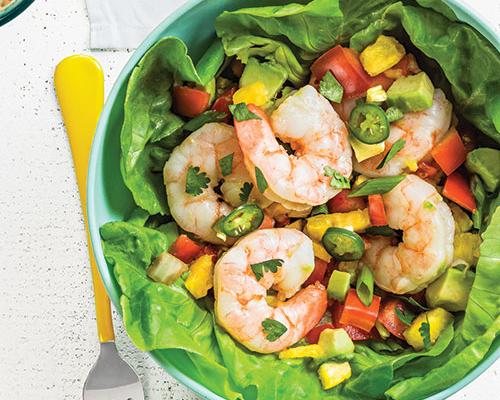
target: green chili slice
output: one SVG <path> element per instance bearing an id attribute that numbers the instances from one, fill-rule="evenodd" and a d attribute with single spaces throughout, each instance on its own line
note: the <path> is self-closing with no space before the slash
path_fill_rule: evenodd
<path id="1" fill-rule="evenodd" d="M 224 236 L 235 238 L 241 237 L 259 228 L 264 218 L 264 214 L 261 208 L 255 204 L 245 204 L 238 207 L 226 216 L 216 222 L 213 228 L 217 233 L 219 237 Z"/>
<path id="2" fill-rule="evenodd" d="M 322 238 L 322 243 L 329 254 L 337 260 L 342 261 L 352 261 L 361 259 L 363 255 L 365 248 L 363 239 L 356 233 L 346 229 L 333 227 L 329 227 L 326 231 Z"/>
<path id="3" fill-rule="evenodd" d="M 376 105 L 372 104 L 360 104 L 353 109 L 350 115 L 349 124 L 350 132 L 360 141 L 366 144 L 376 144 L 384 141 L 389 137 L 390 126 L 386 114 L 383 109 Z"/>

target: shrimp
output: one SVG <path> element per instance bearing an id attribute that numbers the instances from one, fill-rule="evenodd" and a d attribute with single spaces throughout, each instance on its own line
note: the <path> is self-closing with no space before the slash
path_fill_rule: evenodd
<path id="1" fill-rule="evenodd" d="M 354 166 L 355 171 L 370 177 L 389 176 L 399 175 L 407 168 L 409 163 L 416 163 L 423 159 L 441 139 L 447 132 L 450 126 L 452 114 L 452 105 L 446 98 L 444 93 L 440 89 L 436 89 L 434 94 L 432 107 L 420 112 L 407 113 L 402 119 L 392 123 L 389 137 L 386 141 L 386 149 L 384 153 L 366 160 L 360 163 L 355 161 Z M 376 169 L 385 155 L 396 141 L 400 139 L 406 140 L 403 149 L 400 151 L 380 169 Z"/>
<path id="2" fill-rule="evenodd" d="M 391 245 L 391 238 L 377 237 L 373 239 L 368 239 L 368 247 L 362 260 L 372 268 L 377 285 L 387 291 L 398 294 L 419 292 L 440 276 L 451 264 L 453 260 L 454 242 L 454 220 L 450 209 L 433 186 L 415 175 L 408 175 L 401 183 L 388 193 L 383 195 L 383 199 L 389 227 L 403 230 L 403 241 L 396 246 Z"/>
<path id="3" fill-rule="evenodd" d="M 225 243 L 217 237 L 212 227 L 217 220 L 231 212 L 233 208 L 241 204 L 239 193 L 242 187 L 246 182 L 251 183 L 251 179 L 245 167 L 242 154 L 232 127 L 222 123 L 209 123 L 194 132 L 175 148 L 164 167 L 164 181 L 166 188 L 168 202 L 171 214 L 180 227 L 206 241 L 217 244 Z M 194 196 L 186 193 L 186 177 L 190 167 L 198 167 L 210 180 L 207 188 L 203 190 L 201 194 Z M 219 162 L 223 157 L 233 154 L 231 174 L 223 176 Z M 253 199 L 262 205 L 266 206 L 271 203 L 257 192 L 255 188 L 251 191 L 249 199 Z M 214 189 L 220 184 L 222 177 L 224 181 L 220 187 L 221 196 Z"/>
<path id="4" fill-rule="evenodd" d="M 346 127 L 328 101 L 311 86 L 307 85 L 288 97 L 272 114 L 270 119 L 257 106 L 249 105 L 249 110 L 261 118 L 235 122 L 236 133 L 244 156 L 245 165 L 254 178 L 256 167 L 261 171 L 268 185 L 263 195 L 291 210 L 303 210 L 311 206 L 323 204 L 340 191 L 330 185 L 331 177 L 325 176 L 325 167 L 329 167 L 346 177 L 350 177 L 352 170 L 352 152 L 347 138 L 348 134 Z M 289 155 L 276 139 L 275 135 L 284 142 L 289 143 L 294 151 L 294 155 Z"/>
<path id="5" fill-rule="evenodd" d="M 220 258 L 215 266 L 214 277 L 215 313 L 218 323 L 227 330 L 232 337 L 250 350 L 261 353 L 271 353 L 280 351 L 292 345 L 305 336 L 321 319 L 327 308 L 326 288 L 318 282 L 301 289 L 301 285 L 305 282 L 314 269 L 314 256 L 311 239 L 298 230 L 283 228 L 256 230 L 244 237 Z M 268 339 L 262 323 L 267 320 L 277 321 L 285 327 L 286 331 L 278 338 Z M 264 270 L 259 280 L 251 266 L 276 258 L 283 262 L 276 272 Z M 285 300 L 274 307 L 267 303 L 266 296 L 269 289 L 277 290 L 279 300 Z"/>

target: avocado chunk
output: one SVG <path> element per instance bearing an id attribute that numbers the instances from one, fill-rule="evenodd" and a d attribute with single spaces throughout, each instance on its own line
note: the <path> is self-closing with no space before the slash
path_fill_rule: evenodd
<path id="1" fill-rule="evenodd" d="M 468 154 L 466 160 L 466 166 L 469 171 L 480 176 L 488 192 L 494 193 L 499 186 L 500 180 L 500 150 L 484 147 L 473 150 Z"/>
<path id="2" fill-rule="evenodd" d="M 241 88 L 251 85 L 257 82 L 262 82 L 266 88 L 268 100 L 270 100 L 274 98 L 283 85 L 287 78 L 287 74 L 284 69 L 277 65 L 269 62 L 261 63 L 255 58 L 249 58 L 239 82 Z"/>
<path id="3" fill-rule="evenodd" d="M 425 72 L 417 73 L 419 74 L 399 78 L 392 84 L 387 93 L 388 97 L 387 102 L 389 106 L 393 106 L 398 108 L 404 112 L 412 112 L 421 111 L 429 108 L 432 106 L 434 93 L 434 87 L 430 79 Z"/>
<path id="4" fill-rule="evenodd" d="M 325 356 L 329 358 L 340 356 L 345 356 L 353 353 L 355 348 L 353 343 L 351 339 L 347 333 L 344 329 L 338 328 L 340 329 L 326 329 L 321 333 L 318 341 L 318 345 L 320 346 L 323 351 Z"/>
<path id="5" fill-rule="evenodd" d="M 426 295 L 427 304 L 431 307 L 440 307 L 453 312 L 465 310 L 467 303 L 469 294 L 471 290 L 475 275 L 472 271 L 462 271 L 456 268 L 450 268 L 427 288 Z"/>

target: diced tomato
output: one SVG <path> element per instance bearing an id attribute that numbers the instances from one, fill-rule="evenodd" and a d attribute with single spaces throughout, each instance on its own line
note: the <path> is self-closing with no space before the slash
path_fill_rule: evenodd
<path id="1" fill-rule="evenodd" d="M 465 162 L 466 156 L 466 150 L 461 138 L 456 129 L 452 128 L 443 139 L 443 140 L 436 145 L 431 151 L 432 156 L 436 162 L 445 173 L 446 175 L 450 175 L 452 173 L 461 165 Z"/>
<path id="2" fill-rule="evenodd" d="M 229 105 L 233 104 L 232 98 L 237 88 L 235 87 L 231 87 L 225 91 L 222 95 L 215 100 L 211 108 L 213 110 L 219 112 L 225 112 L 227 116 L 224 122 L 228 122 L 230 120 L 231 116 L 229 109 Z"/>
<path id="3" fill-rule="evenodd" d="M 185 86 L 175 86 L 173 89 L 173 109 L 175 113 L 183 116 L 192 118 L 204 112 L 208 107 L 210 99 L 210 94 L 202 90 Z"/>
<path id="4" fill-rule="evenodd" d="M 418 168 L 416 172 L 416 173 L 420 178 L 425 179 L 434 179 L 437 175 L 439 172 L 438 168 L 434 163 L 433 161 L 428 162 L 426 161 L 420 161 L 418 164 Z"/>
<path id="5" fill-rule="evenodd" d="M 474 212 L 476 209 L 476 203 L 472 193 L 470 189 L 468 180 L 459 172 L 457 171 L 447 177 L 444 185 L 443 192 L 442 192 L 445 197 L 471 212 Z"/>
<path id="6" fill-rule="evenodd" d="M 309 344 L 317 344 L 319 340 L 319 338 L 322 332 L 327 329 L 335 329 L 334 325 L 330 323 L 326 323 L 326 324 L 319 325 L 312 329 L 305 337 Z"/>
<path id="7" fill-rule="evenodd" d="M 357 294 L 355 289 L 350 289 L 345 300 L 339 322 L 344 325 L 350 325 L 355 326 L 369 333 L 374 326 L 378 315 L 381 299 L 379 296 L 374 295 L 373 300 L 370 306 L 366 306 L 362 303 Z"/>
<path id="8" fill-rule="evenodd" d="M 362 97 L 373 82 L 362 66 L 358 56 L 354 50 L 338 45 L 327 51 L 314 62 L 311 67 L 312 77 L 314 81 L 319 82 L 323 77 L 327 71 L 331 72 L 343 87 L 345 98 L 355 98 Z"/>
<path id="9" fill-rule="evenodd" d="M 199 244 L 190 239 L 187 235 L 181 234 L 172 245 L 170 249 L 170 253 L 185 263 L 189 263 L 199 256 L 203 251 L 203 247 Z"/>
<path id="10" fill-rule="evenodd" d="M 304 283 L 303 286 L 306 287 L 311 284 L 313 284 L 318 281 L 321 282 L 323 279 L 325 275 L 327 269 L 328 263 L 318 258 L 315 258 L 315 266 L 313 271 L 309 277 Z"/>
<path id="11" fill-rule="evenodd" d="M 348 212 L 366 208 L 366 201 L 364 197 L 348 197 L 351 192 L 349 189 L 345 189 L 340 192 L 334 197 L 328 201 L 327 206 L 330 213 L 341 212 Z"/>
<path id="12" fill-rule="evenodd" d="M 264 218 L 261 224 L 258 229 L 269 229 L 273 228 L 275 223 L 274 219 L 270 216 L 268 214 L 264 213 Z"/>
<path id="13" fill-rule="evenodd" d="M 366 332 L 363 330 L 355 326 L 341 324 L 339 321 L 343 311 L 344 307 L 340 302 L 334 302 L 331 309 L 332 311 L 332 322 L 335 328 L 341 328 L 345 330 L 349 336 L 353 341 L 360 341 L 369 339 L 371 337 L 371 333 Z"/>
<path id="14" fill-rule="evenodd" d="M 392 298 L 384 299 L 381 304 L 380 311 L 378 317 L 378 321 L 392 334 L 398 338 L 403 339 L 403 333 L 407 328 L 408 326 L 400 320 L 396 313 L 396 309 L 398 309 L 404 313 L 405 307 L 404 301 Z"/>
<path id="15" fill-rule="evenodd" d="M 381 194 L 374 194 L 368 196 L 368 210 L 371 224 L 374 226 L 383 226 L 388 225 L 383 199 Z"/>

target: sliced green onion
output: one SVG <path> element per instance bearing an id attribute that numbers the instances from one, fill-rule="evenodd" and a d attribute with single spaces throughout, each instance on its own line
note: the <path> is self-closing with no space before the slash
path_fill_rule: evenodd
<path id="1" fill-rule="evenodd" d="M 371 270 L 368 266 L 364 265 L 358 277 L 356 285 L 356 291 L 359 298 L 364 305 L 369 306 L 372 302 L 373 298 L 374 286 L 374 278 L 373 274 Z"/>
<path id="2" fill-rule="evenodd" d="M 404 139 L 398 139 L 392 146 L 388 153 L 385 156 L 381 162 L 376 168 L 377 169 L 381 169 L 398 153 L 402 150 L 406 142 Z"/>
<path id="3" fill-rule="evenodd" d="M 405 179 L 406 176 L 401 175 L 399 176 L 382 177 L 380 178 L 370 179 L 362 183 L 347 196 L 350 197 L 356 197 L 365 196 L 373 194 L 382 194 L 386 193 L 390 191 Z"/>

